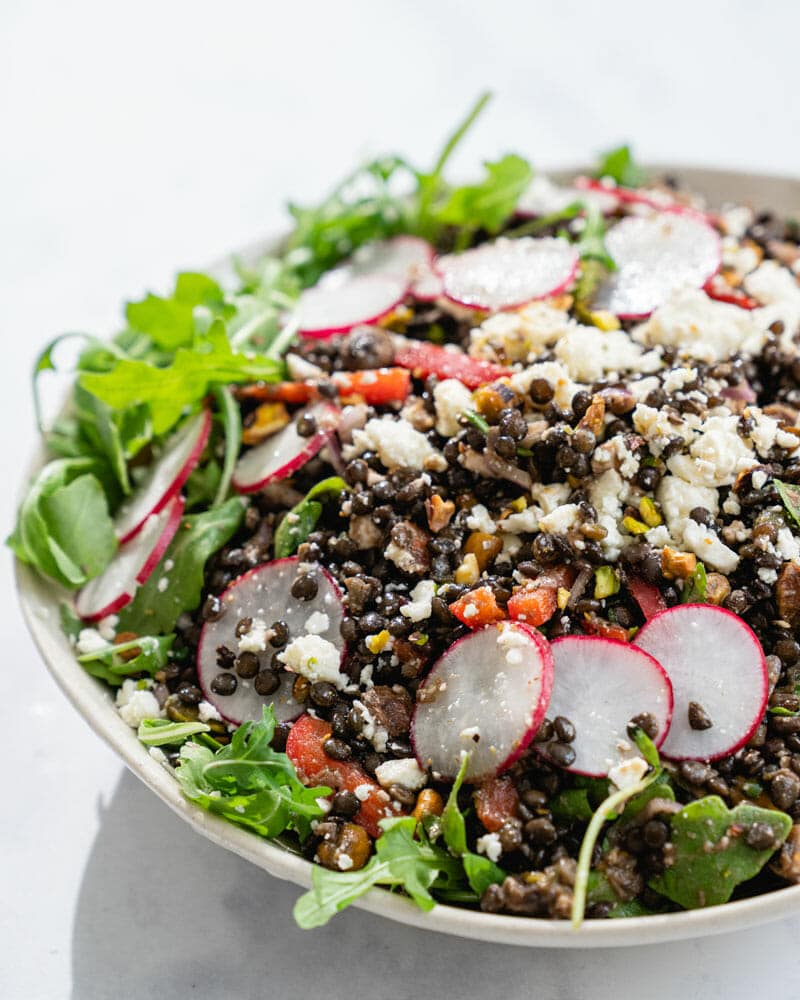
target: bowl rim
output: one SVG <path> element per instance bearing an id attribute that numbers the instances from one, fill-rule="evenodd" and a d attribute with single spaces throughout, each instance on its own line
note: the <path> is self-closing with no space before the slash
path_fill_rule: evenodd
<path id="1" fill-rule="evenodd" d="M 170 769 L 152 755 L 116 711 L 110 691 L 81 667 L 60 625 L 58 603 L 68 596 L 67 591 L 40 577 L 32 569 L 15 559 L 15 580 L 24 620 L 47 669 L 73 706 L 94 731 L 165 804 L 201 835 L 277 877 L 308 889 L 313 864 L 301 856 L 207 812 L 185 799 Z M 800 884 L 709 908 L 618 920 L 586 921 L 577 932 L 565 921 L 495 914 L 441 904 L 424 913 L 406 897 L 376 887 L 354 903 L 359 909 L 426 930 L 497 943 L 534 947 L 573 948 L 623 947 L 703 936 L 744 929 L 797 913 L 800 909 Z M 690 166 L 651 164 L 650 171 L 677 173 L 699 190 L 752 185 L 753 191 L 774 188 L 800 205 L 800 179 L 785 175 Z M 248 259 L 276 245 L 278 239 L 261 240 L 231 254 L 211 270 L 224 271 L 233 256 Z M 22 489 L 47 458 L 41 441 L 26 469 Z M 547 171 L 556 179 L 574 175 L 581 167 Z"/>

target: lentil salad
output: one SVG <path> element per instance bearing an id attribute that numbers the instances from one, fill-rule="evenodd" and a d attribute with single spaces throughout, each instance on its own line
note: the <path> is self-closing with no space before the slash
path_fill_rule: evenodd
<path id="1" fill-rule="evenodd" d="M 483 217 L 480 196 L 439 188 L 416 219 L 402 218 L 402 203 L 371 195 L 370 214 L 337 205 L 302 214 L 288 255 L 242 277 L 241 290 L 230 295 L 204 276 L 182 275 L 173 296 L 129 305 L 128 328 L 110 348 L 91 341 L 82 355 L 73 417 L 48 435 L 57 458 L 34 485 L 11 542 L 20 556 L 83 594 L 127 545 L 118 511 L 148 488 L 146 474 L 188 440 L 199 452 L 184 481 L 146 519 L 158 541 L 113 612 L 84 598 L 85 622 L 67 605 L 63 616 L 86 668 L 117 688 L 120 711 L 198 803 L 267 836 L 283 835 L 320 865 L 296 915 L 304 927 L 318 923 L 373 884 L 398 885 L 425 907 L 436 901 L 553 918 L 622 916 L 723 902 L 733 893 L 768 891 L 795 879 L 797 661 L 796 408 L 796 232 L 792 224 L 736 208 L 713 217 L 689 194 L 666 183 L 634 189 L 621 169 L 612 184 L 607 161 L 600 182 L 579 180 L 567 194 L 513 163 L 487 172 L 506 200 L 501 220 Z M 476 714 L 461 766 L 442 774 L 423 759 L 411 733 L 436 664 L 457 643 L 484 630 L 536 629 L 556 652 L 561 639 L 578 635 L 632 646 L 664 610 L 700 604 L 726 609 L 751 627 L 763 652 L 770 706 L 757 703 L 758 724 L 729 755 L 668 756 L 654 711 L 631 712 L 627 745 L 602 777 L 572 770 L 583 739 L 580 711 L 544 715 L 517 759 L 474 784 L 468 779 L 486 721 Z M 405 294 L 387 313 L 326 336 L 311 324 L 299 339 L 286 317 L 302 295 L 358 247 L 407 233 L 429 240 L 441 257 L 506 240 L 559 240 L 578 249 L 580 263 L 567 288 L 516 308 L 468 309 L 438 288 Z M 722 237 L 722 268 L 699 287 L 676 287 L 646 316 L 628 317 L 595 306 L 624 267 L 607 258 L 606 239 L 621 222 L 677 209 L 700 214 Z M 290 428 L 302 442 L 290 474 L 252 480 L 236 464 Z M 240 581 L 264 573 L 273 594 L 281 559 L 288 573 L 280 616 L 250 614 Z M 689 700 L 683 710 L 690 732 L 711 737 L 723 723 L 706 701 Z M 361 228 L 326 244 L 326 226 L 347 210 Z M 201 650 L 220 628 L 232 636 L 214 645 L 210 668 Z M 189 429 L 184 413 L 214 414 Z M 243 712 L 226 706 L 247 689 Z M 93 521 L 83 538 L 78 509 Z M 708 851 L 692 850 L 699 829 Z M 170 371 L 170 399 L 158 386 Z M 231 481 L 246 499 L 229 499 Z"/>

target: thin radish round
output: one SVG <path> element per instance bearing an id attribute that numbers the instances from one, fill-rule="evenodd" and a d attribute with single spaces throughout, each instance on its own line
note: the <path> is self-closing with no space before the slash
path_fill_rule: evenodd
<path id="1" fill-rule="evenodd" d="M 593 301 L 594 308 L 611 311 L 622 318 L 641 318 L 648 315 L 668 298 L 673 291 L 684 286 L 700 288 L 719 268 L 721 261 L 720 235 L 699 214 L 665 211 L 649 217 L 626 217 L 609 231 L 605 240 L 607 250 L 618 267 L 600 287 Z"/>
<path id="2" fill-rule="evenodd" d="M 328 443 L 339 412 L 336 408 L 327 404 L 318 404 L 312 408 L 302 411 L 295 420 L 260 444 L 246 451 L 237 462 L 232 479 L 233 486 L 239 493 L 250 493 L 255 492 L 274 482 L 287 478 L 314 456 Z M 307 414 L 317 421 L 317 430 L 309 437 L 301 436 L 297 428 L 298 419 Z"/>
<path id="3" fill-rule="evenodd" d="M 441 276 L 445 296 L 456 303 L 474 309 L 495 311 L 519 307 L 530 301 L 559 294 L 573 282 L 579 261 L 577 250 L 565 240 L 558 238 L 545 238 L 535 239 L 527 237 L 513 240 L 502 238 L 459 254 L 451 254 L 438 258 L 435 267 Z"/>
<path id="4" fill-rule="evenodd" d="M 126 543 L 140 531 L 145 521 L 151 514 L 159 512 L 181 488 L 196 465 L 207 442 L 211 427 L 211 413 L 207 408 L 186 421 L 167 443 L 163 451 L 150 468 L 146 478 L 132 497 L 124 502 L 114 518 L 115 532 L 120 543 Z"/>
<path id="5" fill-rule="evenodd" d="M 409 282 L 429 270 L 434 258 L 434 249 L 427 241 L 418 237 L 404 235 L 389 239 L 367 243 L 358 249 L 349 261 L 349 267 L 353 274 L 363 275 L 370 274 L 390 274 L 395 275 Z"/>
<path id="6" fill-rule="evenodd" d="M 412 283 L 410 290 L 414 298 L 422 302 L 432 302 L 439 298 L 443 293 L 443 284 L 441 276 L 431 266 L 419 273 Z"/>
<path id="7" fill-rule="evenodd" d="M 613 197 L 617 203 L 639 205 L 659 211 L 672 211 L 694 213 L 696 214 L 696 210 L 680 204 L 668 193 L 657 189 L 645 188 L 636 189 L 621 186 L 598 179 L 581 176 L 575 179 L 575 187 L 582 193 L 591 193 L 596 196 Z"/>
<path id="8" fill-rule="evenodd" d="M 86 620 L 98 620 L 118 611 L 132 600 L 138 586 L 147 580 L 159 562 L 178 528 L 183 512 L 184 502 L 181 496 L 172 498 L 162 510 L 149 516 L 136 536 L 120 547 L 103 573 L 93 579 L 82 588 L 76 600 L 76 609 L 79 616 Z"/>
<path id="9" fill-rule="evenodd" d="M 553 641 L 551 647 L 554 660 L 554 683 L 547 716 L 552 719 L 562 716 L 572 721 L 576 731 L 575 740 L 570 744 L 575 752 L 575 760 L 566 770 L 593 777 L 603 777 L 625 754 L 630 744 L 627 727 L 632 718 L 642 713 L 652 713 L 658 727 L 655 743 L 660 746 L 668 731 L 673 708 L 672 689 L 666 673 L 654 658 L 636 647 L 614 639 L 592 636 L 567 636 Z M 547 744 L 537 744 L 537 749 L 547 757 Z"/>
<path id="10" fill-rule="evenodd" d="M 539 217 L 558 213 L 578 201 L 596 208 L 601 214 L 611 214 L 617 209 L 619 202 L 613 190 L 601 187 L 582 189 L 576 186 L 564 186 L 556 184 L 543 174 L 536 174 L 516 205 L 516 214 L 525 217 Z"/>
<path id="11" fill-rule="evenodd" d="M 676 760 L 688 759 L 708 761 L 732 754 L 748 741 L 757 728 L 765 710 L 768 696 L 768 672 L 763 650 L 756 635 L 739 617 L 720 607 L 702 604 L 687 604 L 671 608 L 657 615 L 644 625 L 636 637 L 636 644 L 659 660 L 671 680 L 675 697 L 675 709 L 671 728 L 662 748 L 663 755 Z M 693 729 L 689 721 L 689 709 L 692 702 L 700 706 L 712 724 L 708 729 Z"/>
<path id="12" fill-rule="evenodd" d="M 322 339 L 348 331 L 357 325 L 373 323 L 385 316 L 401 303 L 407 293 L 409 282 L 407 278 L 393 274 L 370 273 L 345 276 L 342 280 L 323 282 L 302 292 L 298 300 L 296 315 L 300 333 L 305 337 Z"/>
<path id="13" fill-rule="evenodd" d="M 493 776 L 511 765 L 529 745 L 547 710 L 553 678 L 553 660 L 548 644 L 536 630 L 519 623 L 507 622 L 478 630 L 452 644 L 434 665 L 419 690 L 411 730 L 412 741 L 419 764 L 449 779 L 454 778 L 460 768 L 462 751 L 471 753 L 465 780 L 474 782 Z"/>
<path id="14" fill-rule="evenodd" d="M 300 600 L 292 596 L 291 590 L 301 564 L 296 556 L 261 564 L 234 581 L 220 597 L 222 612 L 219 618 L 204 624 L 197 650 L 197 675 L 206 699 L 214 705 L 225 719 L 236 724 L 261 718 L 264 705 L 272 704 L 277 718 L 281 721 L 296 718 L 304 709 L 292 697 L 292 688 L 296 675 L 283 671 L 279 674 L 280 686 L 271 695 L 261 696 L 255 688 L 255 678 L 238 677 L 235 670 L 220 667 L 218 649 L 225 646 L 233 656 L 248 650 L 258 656 L 260 670 L 268 669 L 275 649 L 270 643 L 272 625 L 281 620 L 288 628 L 288 642 L 312 634 L 332 644 L 343 659 L 345 646 L 339 631 L 344 612 L 342 593 L 326 569 L 318 567 L 309 572 L 317 586 L 315 596 L 309 600 Z M 236 678 L 235 692 L 225 695 L 215 691 L 214 679 L 220 676 Z M 246 618 L 253 620 L 250 630 L 240 637 L 236 635 L 237 623 Z"/>

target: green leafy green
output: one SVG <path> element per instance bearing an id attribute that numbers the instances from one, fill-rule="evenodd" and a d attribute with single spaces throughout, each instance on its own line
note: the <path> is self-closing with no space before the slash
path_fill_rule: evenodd
<path id="1" fill-rule="evenodd" d="M 452 854 L 459 856 L 467 852 L 466 826 L 464 816 L 458 806 L 458 794 L 463 783 L 469 763 L 469 754 L 463 751 L 460 768 L 453 784 L 441 817 L 441 827 L 444 840 L 446 845 Z"/>
<path id="2" fill-rule="evenodd" d="M 687 909 L 727 903 L 737 885 L 754 877 L 790 832 L 793 822 L 788 815 L 775 810 L 762 808 L 743 802 L 730 810 L 719 796 L 708 796 L 688 804 L 672 817 L 670 838 L 673 846 L 673 859 L 663 873 L 649 882 L 651 888 Z M 756 823 L 769 827 L 774 837 L 774 845 L 764 850 L 757 850 L 746 843 L 746 832 Z"/>
<path id="3" fill-rule="evenodd" d="M 375 844 L 375 854 L 364 868 L 353 873 L 335 872 L 316 865 L 312 870 L 312 888 L 299 899 L 294 909 L 295 920 L 301 928 L 308 929 L 322 925 L 338 912 L 377 885 L 402 887 L 422 910 L 431 910 L 435 901 L 429 890 L 441 876 L 457 880 L 461 872 L 461 863 L 444 851 L 429 842 L 413 817 L 381 820 L 383 832 Z"/>
<path id="4" fill-rule="evenodd" d="M 630 187 L 639 187 L 647 181 L 647 174 L 635 161 L 629 145 L 622 145 L 606 152 L 602 156 L 595 171 L 595 176 L 599 178 L 609 177 L 621 186 Z"/>
<path id="5" fill-rule="evenodd" d="M 465 874 L 471 889 L 479 899 L 491 884 L 500 884 L 506 877 L 507 873 L 495 863 L 488 858 L 471 852 L 465 852 L 461 858 Z"/>
<path id="6" fill-rule="evenodd" d="M 694 571 L 685 580 L 681 596 L 682 603 L 702 603 L 705 601 L 707 589 L 707 574 L 703 562 L 698 562 Z"/>
<path id="7" fill-rule="evenodd" d="M 80 385 L 117 411 L 142 403 L 148 405 L 155 434 L 163 434 L 177 422 L 186 409 L 197 405 L 213 385 L 254 381 L 277 381 L 281 374 L 281 366 L 272 359 L 233 353 L 222 321 L 215 321 L 205 334 L 196 335 L 191 347 L 179 347 L 170 365 L 159 367 L 147 361 L 122 360 L 110 371 L 102 373 L 85 373 L 80 376 Z"/>
<path id="8" fill-rule="evenodd" d="M 99 465 L 90 458 L 55 459 L 41 470 L 20 507 L 16 528 L 7 541 L 19 559 L 65 586 L 75 589 L 102 571 L 115 553 L 116 542 L 105 492 L 96 474 Z"/>
<path id="9" fill-rule="evenodd" d="M 231 538 L 240 525 L 244 510 L 243 502 L 235 496 L 217 508 L 185 517 L 165 553 L 160 566 L 138 590 L 133 601 L 120 612 L 120 629 L 132 631 L 138 634 L 167 633 L 173 630 L 178 618 L 183 612 L 195 609 L 199 604 L 202 590 L 205 564 L 208 558 Z"/>
<path id="10" fill-rule="evenodd" d="M 78 656 L 78 660 L 90 674 L 113 686 L 120 686 L 126 677 L 144 674 L 152 676 L 159 670 L 164 668 L 168 661 L 168 655 L 175 638 L 174 634 L 140 636 L 133 640 L 113 645 Z M 134 657 L 127 659 L 122 655 L 132 651 L 138 651 Z"/>
<path id="11" fill-rule="evenodd" d="M 577 246 L 582 261 L 597 261 L 607 272 L 616 270 L 616 264 L 608 252 L 605 245 L 606 224 L 602 214 L 594 204 L 587 204 L 585 210 L 584 226 L 581 231 Z"/>
<path id="12" fill-rule="evenodd" d="M 479 228 L 495 235 L 513 213 L 520 197 L 529 184 L 533 174 L 530 164 L 520 156 L 509 154 L 497 161 L 484 163 L 487 175 L 483 181 L 473 185 L 467 185 L 454 189 L 441 209 L 435 215 L 440 222 L 462 228 L 461 242 L 465 245 L 472 233 Z"/>
<path id="13" fill-rule="evenodd" d="M 276 530 L 274 544 L 276 558 L 284 558 L 294 553 L 301 543 L 305 541 L 314 529 L 322 513 L 323 505 L 317 498 L 327 498 L 337 496 L 344 490 L 350 489 L 341 477 L 335 476 L 324 479 L 315 485 L 299 503 L 287 513 Z"/>
<path id="14" fill-rule="evenodd" d="M 324 787 L 307 788 L 300 782 L 290 758 L 271 747 L 276 722 L 272 705 L 264 707 L 262 720 L 246 722 L 235 731 L 230 744 L 215 751 L 191 741 L 182 746 L 176 775 L 186 797 L 211 812 L 265 837 L 276 837 L 287 829 L 296 830 L 301 839 L 308 837 L 311 821 L 325 816 L 324 810 L 317 800 L 331 793 L 331 789 Z"/>
<path id="15" fill-rule="evenodd" d="M 782 501 L 787 511 L 796 523 L 800 526 L 800 485 L 788 483 L 778 480 L 774 480 L 774 482 Z"/>
<path id="16" fill-rule="evenodd" d="M 594 810 L 589 800 L 587 789 L 579 788 L 571 788 L 560 791 L 550 803 L 549 807 L 555 819 L 562 821 L 587 821 L 591 819 Z"/>
<path id="17" fill-rule="evenodd" d="M 137 734 L 139 741 L 148 746 L 172 746 L 184 743 L 189 738 L 196 735 L 209 732 L 210 727 L 204 723 L 198 721 L 190 722 L 174 722 L 168 719 L 144 719 L 139 725 Z"/>
<path id="18" fill-rule="evenodd" d="M 214 395 L 224 430 L 225 440 L 225 447 L 223 464 L 212 506 L 217 508 L 226 500 L 241 444 L 242 427 L 240 409 L 230 390 L 225 386 L 217 386 L 214 391 Z"/>
<path id="19" fill-rule="evenodd" d="M 133 330 L 145 333 L 156 346 L 167 351 L 191 345 L 195 334 L 195 307 L 203 306 L 217 314 L 224 311 L 224 293 L 216 281 L 204 274 L 185 272 L 177 276 L 174 292 L 170 297 L 164 298 L 149 293 L 142 301 L 128 303 L 125 311 L 126 319 Z"/>

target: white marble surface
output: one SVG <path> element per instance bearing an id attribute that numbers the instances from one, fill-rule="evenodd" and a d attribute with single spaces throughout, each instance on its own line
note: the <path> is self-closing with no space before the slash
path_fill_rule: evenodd
<path id="1" fill-rule="evenodd" d="M 2 333 L 2 440 L 8 489 L 0 501 L 4 529 L 12 522 L 12 490 L 35 437 L 26 374 L 38 346 L 60 330 L 111 330 L 122 298 L 165 283 L 177 266 L 197 266 L 280 225 L 283 198 L 313 199 L 361 154 L 395 147 L 422 161 L 482 87 L 493 87 L 497 100 L 458 158 L 462 171 L 474 167 L 479 157 L 515 147 L 541 164 L 580 160 L 600 148 L 631 137 L 644 158 L 800 172 L 796 55 L 800 10 L 795 3 L 687 3 L 463 2 L 266 3 L 142 0 L 135 4 L 6 0 L 0 6 L 0 233 L 0 329 Z M 696 942 L 618 952 L 528 952 L 429 936 L 352 911 L 313 935 L 295 930 L 289 918 L 295 891 L 194 836 L 143 788 L 93 736 L 50 682 L 17 616 L 7 554 L 2 579 L 4 785 L 0 809 L 0 996 L 7 1000 L 206 997 L 302 994 L 324 984 L 328 994 L 402 998 L 478 995 L 602 1000 L 621 996 L 746 998 L 767 987 L 772 1000 L 800 994 L 799 918 L 755 931 Z"/>

